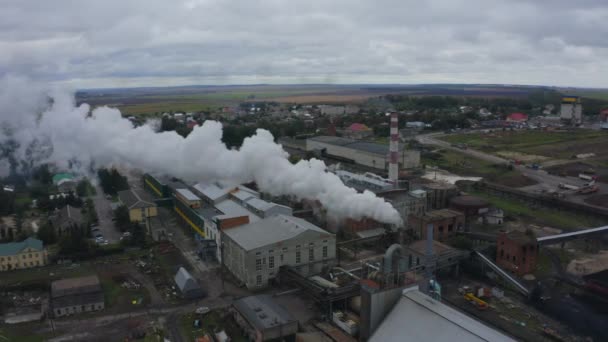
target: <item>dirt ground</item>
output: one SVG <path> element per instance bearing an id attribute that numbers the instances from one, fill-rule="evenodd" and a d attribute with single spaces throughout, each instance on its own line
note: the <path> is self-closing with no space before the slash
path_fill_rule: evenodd
<path id="1" fill-rule="evenodd" d="M 600 169 L 595 168 L 594 166 L 588 163 L 582 162 L 571 162 L 573 163 L 568 163 L 554 166 L 546 168 L 545 170 L 550 173 L 560 175 L 570 176 L 574 177 L 578 177 L 579 174 L 592 169 L 596 172 L 600 174 L 607 171 Z"/>
<path id="2" fill-rule="evenodd" d="M 531 154 L 527 154 L 519 152 L 511 151 L 498 151 L 500 152 L 496 152 L 496 154 L 502 157 L 509 158 L 507 159 L 519 160 L 523 162 L 541 162 L 550 158 L 544 156 Z"/>
<path id="3" fill-rule="evenodd" d="M 569 263 L 567 267 L 567 271 L 571 273 L 576 275 L 581 276 L 598 272 L 608 269 L 608 250 L 603 250 L 596 254 L 589 255 L 573 260 Z"/>

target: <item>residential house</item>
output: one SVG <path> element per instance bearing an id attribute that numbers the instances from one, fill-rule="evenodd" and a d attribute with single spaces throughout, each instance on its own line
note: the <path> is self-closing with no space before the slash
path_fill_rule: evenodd
<path id="1" fill-rule="evenodd" d="M 28 238 L 23 241 L 0 244 L 0 271 L 8 271 L 18 269 L 23 269 L 44 266 L 48 264 L 48 257 L 47 252 L 43 245 L 43 241 L 32 238 Z"/>
<path id="2" fill-rule="evenodd" d="M 147 193 L 131 189 L 129 190 L 121 191 L 118 193 L 119 201 L 128 208 L 131 222 L 147 223 L 147 218 L 157 216 L 157 206 Z"/>

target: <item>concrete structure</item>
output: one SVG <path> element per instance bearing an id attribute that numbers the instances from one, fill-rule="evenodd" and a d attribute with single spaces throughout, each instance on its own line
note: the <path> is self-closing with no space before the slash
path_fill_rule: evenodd
<path id="1" fill-rule="evenodd" d="M 447 209 L 439 209 L 441 210 L 428 211 L 421 216 L 411 215 L 409 217 L 409 226 L 419 238 L 423 238 L 427 235 L 427 230 L 431 225 L 433 228 L 433 235 L 435 239 L 441 241 L 455 234 L 455 233 L 464 231 L 465 219 L 464 215 L 460 212 Z"/>
<path id="2" fill-rule="evenodd" d="M 118 192 L 119 201 L 129 209 L 129 215 L 131 222 L 145 223 L 149 217 L 154 217 L 158 215 L 156 205 L 151 198 L 150 199 L 146 193 L 141 193 L 135 190 L 132 189 Z"/>
<path id="3" fill-rule="evenodd" d="M 51 285 L 51 310 L 55 318 L 59 317 L 86 312 L 103 310 L 105 308 L 104 295 L 99 279 L 96 275 L 82 277 L 65 279 L 53 281 Z"/>
<path id="4" fill-rule="evenodd" d="M 261 219 L 271 217 L 278 214 L 291 215 L 293 211 L 289 207 L 266 201 L 261 199 L 259 193 L 244 186 L 228 187 L 217 184 L 207 184 L 199 183 L 194 186 L 193 190 L 201 199 L 201 207 L 192 213 L 198 218 L 192 224 L 200 225 L 203 235 L 206 239 L 214 240 L 217 246 L 221 246 L 222 230 L 228 229 L 255 222 Z M 217 260 L 221 261 L 221 251 L 218 249 L 216 253 Z"/>
<path id="5" fill-rule="evenodd" d="M 69 205 L 67 205 L 60 209 L 57 209 L 55 213 L 50 217 L 49 221 L 55 232 L 58 237 L 66 236 L 70 234 L 72 230 L 78 228 L 82 227 L 85 223 L 85 221 L 80 208 L 76 208 Z"/>
<path id="6" fill-rule="evenodd" d="M 496 208 L 490 208 L 483 216 L 483 223 L 489 224 L 492 225 L 499 225 L 503 224 L 504 220 L 504 212 L 502 209 Z"/>
<path id="7" fill-rule="evenodd" d="M 380 144 L 330 136 L 319 136 L 307 139 L 306 146 L 306 151 L 316 151 L 326 156 L 371 168 L 388 171 L 389 159 L 389 146 Z M 399 153 L 397 157 L 400 168 L 414 168 L 419 166 L 420 162 L 420 155 L 419 151 L 404 150 Z"/>
<path id="8" fill-rule="evenodd" d="M 48 259 L 47 252 L 43 245 L 43 241 L 32 238 L 28 238 L 23 241 L 0 244 L 0 271 L 6 271 L 44 266 L 48 264 Z"/>
<path id="9" fill-rule="evenodd" d="M 504 269 L 520 276 L 527 274 L 533 273 L 535 269 L 538 257 L 538 246 L 535 238 L 518 231 L 514 231 L 506 232 L 502 231 L 498 237 L 497 243 L 496 264 Z"/>
<path id="10" fill-rule="evenodd" d="M 174 280 L 183 298 L 192 299 L 204 297 L 205 293 L 198 283 L 190 274 L 185 268 L 181 267 L 178 270 L 178 271 L 174 277 Z"/>
<path id="11" fill-rule="evenodd" d="M 389 157 L 389 179 L 396 188 L 398 184 L 399 172 L 399 164 L 398 160 L 399 150 L 399 144 L 398 121 L 398 114 L 395 112 L 393 112 L 390 117 L 390 134 Z"/>
<path id="12" fill-rule="evenodd" d="M 457 270 L 458 268 L 458 262 L 462 259 L 468 257 L 469 253 L 467 252 L 456 249 L 437 241 L 433 240 L 432 244 L 433 260 L 434 265 L 432 265 L 434 270 L 438 270 L 453 267 Z M 427 240 L 418 240 L 413 242 L 405 248 L 405 257 L 407 258 L 408 270 L 416 267 L 425 266 L 425 258 L 427 255 Z"/>
<path id="13" fill-rule="evenodd" d="M 353 123 L 345 129 L 342 133 L 343 136 L 348 138 L 355 139 L 362 139 L 373 136 L 373 130 L 367 126 L 363 124 L 359 123 Z"/>
<path id="14" fill-rule="evenodd" d="M 422 189 L 427 192 L 427 210 L 438 209 L 442 209 L 448 207 L 449 201 L 450 199 L 458 194 L 458 190 L 456 186 L 452 184 L 445 182 L 435 182 L 431 183 L 423 184 Z"/>
<path id="15" fill-rule="evenodd" d="M 436 342 L 471 341 L 483 341 L 494 342 L 515 340 L 444 304 L 428 296 L 420 291 L 417 286 L 404 289 L 400 298 L 370 338 L 370 342 L 435 341 Z"/>
<path id="16" fill-rule="evenodd" d="M 276 277 L 281 266 L 292 266 L 303 275 L 311 275 L 319 272 L 326 266 L 333 264 L 336 253 L 336 240 L 334 235 L 302 219 L 285 215 L 276 215 L 242 226 L 222 230 L 222 236 L 224 264 L 235 276 L 250 289 L 264 287 L 268 282 Z"/>
<path id="17" fill-rule="evenodd" d="M 259 295 L 241 298 L 235 301 L 230 310 L 236 322 L 244 331 L 249 341 L 281 341 L 284 339 L 290 340 L 298 332 L 298 321 L 284 308 L 275 302 L 270 295 Z"/>
<path id="18" fill-rule="evenodd" d="M 13 238 L 17 236 L 17 230 L 15 218 L 14 216 L 2 216 L 4 217 L 0 217 L 0 240 L 3 240 L 8 239 L 9 241 L 13 239 Z"/>
<path id="19" fill-rule="evenodd" d="M 560 118 L 564 121 L 574 125 L 578 125 L 582 123 L 582 107 L 580 97 L 576 96 L 564 96 L 561 101 L 560 114 Z"/>

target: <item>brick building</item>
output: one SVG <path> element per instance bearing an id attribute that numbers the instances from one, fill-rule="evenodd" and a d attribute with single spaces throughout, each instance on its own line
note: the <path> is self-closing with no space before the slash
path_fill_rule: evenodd
<path id="1" fill-rule="evenodd" d="M 434 239 L 441 241 L 459 231 L 463 231 L 465 222 L 465 218 L 463 213 L 454 210 L 446 209 L 437 210 L 429 211 L 422 215 L 409 215 L 409 226 L 417 237 L 425 239 L 428 225 L 432 225 Z"/>
<path id="2" fill-rule="evenodd" d="M 520 276 L 534 272 L 536 266 L 538 255 L 538 248 L 536 240 L 531 236 L 519 231 L 511 231 L 509 232 L 501 231 L 498 237 L 497 244 L 496 262 L 499 266 Z"/>

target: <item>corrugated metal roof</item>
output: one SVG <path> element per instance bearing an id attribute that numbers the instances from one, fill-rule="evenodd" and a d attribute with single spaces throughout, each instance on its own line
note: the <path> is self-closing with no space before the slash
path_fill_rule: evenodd
<path id="1" fill-rule="evenodd" d="M 369 238 L 382 235 L 387 231 L 383 228 L 377 228 L 375 229 L 360 231 L 355 234 L 360 238 Z"/>
<path id="2" fill-rule="evenodd" d="M 215 207 L 223 213 L 217 217 L 221 218 L 225 218 L 243 216 L 250 216 L 250 222 L 260 219 L 258 218 L 260 217 L 245 208 L 239 204 L 232 200 L 225 200 L 221 202 L 216 204 L 215 203 Z"/>
<path id="3" fill-rule="evenodd" d="M 295 320 L 288 311 L 274 301 L 270 295 L 259 295 L 255 296 L 250 296 L 236 300 L 233 305 L 242 316 L 259 331 L 274 327 L 278 325 L 283 325 L 295 321 Z"/>
<path id="4" fill-rule="evenodd" d="M 313 232 L 322 235 L 333 235 L 311 223 L 302 219 L 291 216 L 283 215 L 276 215 L 259 221 L 226 230 L 223 232 L 228 236 L 236 243 L 246 250 L 251 250 L 268 245 L 294 238 L 306 232 Z"/>
<path id="5" fill-rule="evenodd" d="M 12 242 L 8 243 L 0 244 L 0 256 L 11 256 L 17 254 L 26 248 L 32 248 L 39 251 L 43 250 L 43 241 L 29 237 L 23 241 L 19 242 Z"/>
<path id="6" fill-rule="evenodd" d="M 420 292 L 417 287 L 405 289 L 402 296 L 371 337 L 369 342 L 402 342 L 407 335 L 407 341 L 432 341 L 437 342 L 468 341 L 516 341 L 509 337 L 454 309 Z"/>
<path id="7" fill-rule="evenodd" d="M 118 195 L 120 202 L 126 206 L 130 209 L 137 208 L 153 207 L 156 206 L 152 201 L 147 201 L 148 197 L 147 193 L 139 193 L 132 189 L 128 190 L 120 191 L 119 190 Z"/>
<path id="8" fill-rule="evenodd" d="M 193 193 L 188 189 L 183 188 L 181 189 L 177 189 L 176 192 L 178 193 L 186 199 L 186 200 L 191 201 L 198 201 L 201 199 Z"/>
<path id="9" fill-rule="evenodd" d="M 184 267 L 180 267 L 174 278 L 176 284 L 182 293 L 189 291 L 194 290 L 200 289 L 196 281 Z"/>
<path id="10" fill-rule="evenodd" d="M 199 184 L 194 185 L 194 189 L 201 193 L 202 195 L 206 197 L 212 201 L 214 201 L 226 195 L 229 191 L 229 189 L 220 187 L 215 184 L 210 184 L 212 185 L 201 183 L 197 183 Z"/>

